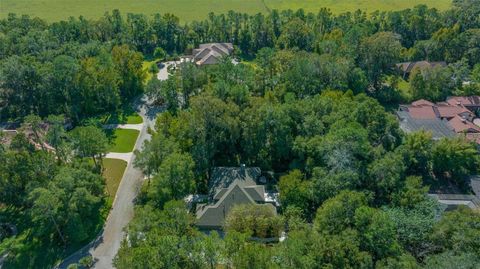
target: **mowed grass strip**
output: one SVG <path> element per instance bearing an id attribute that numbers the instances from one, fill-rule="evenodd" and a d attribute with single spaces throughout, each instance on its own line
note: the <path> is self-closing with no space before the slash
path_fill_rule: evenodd
<path id="1" fill-rule="evenodd" d="M 103 176 L 106 181 L 106 190 L 108 195 L 112 202 L 115 196 L 120 183 L 127 165 L 127 162 L 117 159 L 104 158 L 103 161 Z"/>
<path id="2" fill-rule="evenodd" d="M 108 152 L 125 153 L 132 152 L 137 138 L 139 134 L 139 130 L 127 129 L 116 129 L 112 130 L 107 130 L 108 135 L 111 140 L 111 146 Z"/>
<path id="3" fill-rule="evenodd" d="M 360 9 L 370 12 L 377 10 L 397 10 L 414 7 L 415 5 L 424 4 L 442 10 L 448 9 L 451 5 L 452 0 L 121 0 L 46 0 L 40 1 L 24 0 L 0 0 L 0 17 L 6 17 L 9 13 L 24 14 L 36 16 L 51 22 L 68 19 L 70 16 L 77 17 L 81 15 L 90 19 L 99 19 L 105 12 L 119 9 L 123 14 L 130 13 L 142 13 L 148 15 L 159 13 L 171 13 L 179 17 L 182 22 L 187 22 L 195 20 L 203 20 L 207 18 L 209 12 L 220 13 L 226 13 L 230 10 L 251 14 L 268 12 L 268 9 L 291 9 L 295 10 L 300 8 L 315 13 L 322 7 L 330 8 L 334 13 L 338 13 Z"/>
<path id="4" fill-rule="evenodd" d="M 142 117 L 137 113 L 136 113 L 126 116 L 126 124 L 141 124 L 143 121 Z"/>

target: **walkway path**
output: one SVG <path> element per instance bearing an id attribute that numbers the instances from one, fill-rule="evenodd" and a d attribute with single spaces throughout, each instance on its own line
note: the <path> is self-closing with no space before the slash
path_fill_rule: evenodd
<path id="1" fill-rule="evenodd" d="M 123 230 L 132 218 L 134 213 L 134 200 L 141 187 L 144 177 L 141 171 L 137 169 L 132 165 L 136 155 L 129 152 L 130 156 L 124 155 L 116 155 L 120 153 L 110 153 L 110 156 L 116 156 L 122 159 L 129 159 L 128 164 L 118 188 L 115 200 L 111 211 L 100 234 L 95 240 L 63 261 L 57 268 L 66 269 L 69 264 L 78 262 L 79 259 L 89 254 L 93 256 L 95 263 L 93 268 L 102 269 L 108 269 L 113 268 L 112 261 L 119 249 L 125 234 Z M 154 127 L 156 115 L 161 110 L 157 108 L 151 108 L 147 105 L 147 101 L 143 99 L 136 104 L 137 110 L 143 121 L 134 149 L 140 150 L 144 142 L 151 138 L 147 130 Z"/>
<path id="2" fill-rule="evenodd" d="M 142 130 L 144 124 L 142 123 L 140 124 L 109 124 L 103 125 L 103 128 L 108 129 L 132 129 L 140 131 Z"/>
<path id="3" fill-rule="evenodd" d="M 133 152 L 125 153 L 120 153 L 110 152 L 112 153 L 107 153 L 104 158 L 114 159 L 118 159 L 128 162 L 126 163 L 130 163 L 133 156 L 134 155 Z"/>

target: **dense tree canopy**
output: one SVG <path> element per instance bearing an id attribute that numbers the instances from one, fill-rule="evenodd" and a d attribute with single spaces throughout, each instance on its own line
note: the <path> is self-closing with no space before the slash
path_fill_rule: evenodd
<path id="1" fill-rule="evenodd" d="M 455 94 L 480 95 L 480 9 L 476 0 L 454 0 L 451 10 L 441 11 L 421 5 L 406 10 L 368 13 L 360 11 L 335 15 L 323 8 L 316 13 L 287 10 L 251 15 L 231 11 L 226 14 L 210 14 L 205 20 L 182 23 L 173 15 L 121 14 L 117 9 L 96 20 L 76 18 L 49 24 L 38 18 L 12 15 L 0 20 L 0 121 L 22 123 L 18 134 L 0 147 L 0 225 L 11 210 L 21 213 L 19 218 L 7 221 L 29 231 L 25 238 L 0 240 L 0 256 L 4 248 L 11 253 L 7 262 L 10 267 L 32 267 L 39 257 L 31 257 L 27 266 L 18 262 L 34 252 L 25 243 L 38 247 L 68 247 L 86 242 L 101 226 L 105 200 L 101 161 L 108 148 L 108 140 L 92 118 L 119 111 L 144 92 L 166 110 L 158 116 L 151 138 L 136 154 L 135 163 L 148 177 L 139 195 L 134 219 L 127 228 L 128 233 L 114 262 L 117 268 L 426 268 L 475 268 L 479 263 L 479 213 L 466 208 L 444 213 L 444 208 L 426 195 L 430 187 L 437 190 L 445 186 L 468 192 L 467 177 L 478 172 L 479 162 L 477 146 L 460 136 L 436 141 L 426 132 L 403 134 L 392 111 L 400 103 L 422 98 L 438 101 Z M 227 219 L 224 236 L 202 233 L 195 228 L 192 210 L 183 201 L 188 194 L 207 195 L 213 167 L 238 165 L 259 166 L 279 193 L 279 218 L 263 207 L 237 207 Z M 206 42 L 231 42 L 235 45 L 234 59 L 225 56 L 218 65 L 201 68 L 192 63 L 181 63 L 171 70 L 167 80 L 147 80 L 144 58 L 173 60 Z M 448 66 L 414 70 L 404 82 L 395 65 L 401 61 L 446 61 Z M 252 237 L 277 237 L 280 231 L 287 231 L 286 239 L 282 243 L 267 245 L 254 241 Z"/>

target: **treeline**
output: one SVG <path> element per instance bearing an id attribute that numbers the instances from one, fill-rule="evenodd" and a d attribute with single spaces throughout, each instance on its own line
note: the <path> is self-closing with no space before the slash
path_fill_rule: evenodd
<path id="1" fill-rule="evenodd" d="M 363 88 L 384 95 L 385 75 L 393 72 L 393 63 L 404 60 L 423 60 L 438 61 L 445 60 L 449 63 L 457 63 L 462 68 L 452 68 L 457 78 L 457 84 L 469 79 L 472 66 L 480 61 L 480 24 L 478 3 L 474 0 L 455 0 L 452 9 L 442 12 L 421 5 L 404 11 L 376 12 L 370 14 L 360 11 L 335 15 L 325 8 L 316 13 L 307 13 L 302 10 L 272 11 L 268 14 L 249 15 L 233 12 L 217 15 L 211 14 L 203 21 L 196 21 L 182 25 L 177 17 L 171 14 L 148 16 L 140 14 L 128 14 L 123 17 L 117 9 L 97 20 L 87 20 L 82 17 L 49 24 L 39 18 L 19 17 L 12 14 L 0 21 L 0 89 L 0 117 L 3 121 L 20 119 L 31 113 L 46 116 L 50 114 L 64 114 L 75 121 L 100 113 L 117 109 L 123 102 L 142 91 L 141 55 L 137 51 L 149 56 L 159 47 L 172 56 L 185 53 L 200 43 L 222 41 L 235 43 L 238 53 L 246 57 L 254 56 L 261 48 L 296 49 L 330 55 L 326 62 L 361 68 L 363 72 L 355 71 L 354 75 L 364 75 L 368 86 Z M 439 99 L 446 94 L 437 94 L 438 85 L 432 85 L 432 93 L 421 93 L 414 96 Z M 398 103 L 398 96 L 380 96 L 385 102 Z M 441 74 L 436 76 L 442 79 L 450 74 Z M 433 77 L 426 74 L 424 78 Z"/>
<path id="2" fill-rule="evenodd" d="M 143 56 L 139 53 L 129 49 L 126 45 L 112 47 L 107 44 L 94 43 L 84 44 L 73 43 L 59 44 L 50 40 L 52 47 L 37 52 L 39 53 L 15 55 L 2 59 L 0 65 L 1 86 L 0 95 L 1 101 L 0 120 L 21 120 L 30 113 L 44 117 L 53 114 L 58 115 L 62 114 L 75 123 L 89 117 L 108 112 L 113 112 L 119 108 L 126 102 L 143 91 L 143 82 L 145 75 L 142 69 Z"/>
<path id="3" fill-rule="evenodd" d="M 228 231 L 222 239 L 215 231 L 208 235 L 198 231 L 194 226 L 193 218 L 185 209 L 183 202 L 175 201 L 168 202 L 163 210 L 146 207 L 138 208 L 134 219 L 128 228 L 129 240 L 124 241 L 114 262 L 116 268 L 214 268 L 218 267 L 233 268 L 306 268 L 391 268 L 426 269 L 477 268 L 480 262 L 478 240 L 479 233 L 476 227 L 479 222 L 479 215 L 469 209 L 463 209 L 446 213 L 441 220 L 437 219 L 434 203 L 428 200 L 422 201 L 413 209 L 395 208 L 376 209 L 367 205 L 368 199 L 362 193 L 346 191 L 327 201 L 318 211 L 313 225 L 309 225 L 297 215 L 293 214 L 286 218 L 286 222 L 290 228 L 288 238 L 283 242 L 269 246 L 249 240 L 251 234 Z M 416 251 L 425 258 L 420 265 L 408 251 Z"/>
<path id="4" fill-rule="evenodd" d="M 2 20 L 1 27 L 3 33 L 1 53 L 2 57 L 18 54 L 34 53 L 55 46 L 57 42 L 64 43 L 72 42 L 87 43 L 94 41 L 129 45 L 137 50 L 149 55 L 153 54 L 156 47 L 161 47 L 171 54 L 179 54 L 200 43 L 225 41 L 235 43 L 245 55 L 253 55 L 262 47 L 297 48 L 312 51 L 317 51 L 345 49 L 355 55 L 354 48 L 362 38 L 378 32 L 395 32 L 406 49 L 414 48 L 408 55 L 413 58 L 436 60 L 445 60 L 452 62 L 459 60 L 466 51 L 475 47 L 475 31 L 469 30 L 480 28 L 480 22 L 478 18 L 479 7 L 475 0 L 454 0 L 452 9 L 442 12 L 424 5 L 400 11 L 382 12 L 378 11 L 368 14 L 361 10 L 335 15 L 325 8 L 320 9 L 317 13 L 307 13 L 302 10 L 273 10 L 266 15 L 262 14 L 250 15 L 231 11 L 226 14 L 210 14 L 204 21 L 195 21 L 182 25 L 177 17 L 171 14 L 156 14 L 151 17 L 141 14 L 128 14 L 123 17 L 117 9 L 97 20 L 88 20 L 82 17 L 48 24 L 40 19 L 30 19 L 25 16 L 19 18 L 12 14 L 6 19 Z M 463 33 L 458 37 L 454 36 Z"/>
<path id="5" fill-rule="evenodd" d="M 16 135 L 11 135 L 0 132 L 0 201 L 0 225 L 5 232 L 0 234 L 0 252 L 6 255 L 2 265 L 8 268 L 38 268 L 49 267 L 89 241 L 100 231 L 110 206 L 107 202 L 107 195 L 105 191 L 105 180 L 102 176 L 102 158 L 107 151 L 108 143 L 107 137 L 102 130 L 92 126 L 76 128 L 68 133 L 64 129 L 64 117 L 51 115 L 43 121 L 37 116 L 28 115 Z"/>

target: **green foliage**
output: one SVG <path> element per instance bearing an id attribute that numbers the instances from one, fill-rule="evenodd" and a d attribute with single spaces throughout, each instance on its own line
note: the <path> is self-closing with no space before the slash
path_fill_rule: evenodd
<path id="1" fill-rule="evenodd" d="M 164 49 L 160 47 L 156 47 L 158 48 L 155 48 L 154 53 L 154 57 L 160 60 L 162 60 L 166 57 L 166 53 Z"/>
<path id="2" fill-rule="evenodd" d="M 153 135 L 151 140 L 145 141 L 143 145 L 141 151 L 136 151 L 135 165 L 140 168 L 148 175 L 150 175 L 158 173 L 159 168 L 162 163 L 166 157 L 175 152 L 179 151 L 179 146 L 176 142 L 172 137 L 167 138 L 163 133 L 160 132 Z"/>
<path id="3" fill-rule="evenodd" d="M 359 192 L 347 191 L 343 191 L 336 196 L 325 201 L 317 211 L 314 223 L 315 229 L 320 232 L 324 232 L 333 234 L 337 234 L 345 230 L 350 227 L 353 227 L 355 222 L 355 214 L 357 209 L 367 205 L 367 199 L 365 195 Z"/>
<path id="4" fill-rule="evenodd" d="M 279 182 L 278 187 L 280 194 L 279 199 L 285 209 L 291 206 L 301 209 L 305 210 L 305 213 L 310 213 L 310 203 L 312 199 L 311 196 L 312 195 L 311 190 L 312 185 L 310 181 L 304 181 L 304 175 L 298 170 L 293 170 L 288 174 L 281 177 Z"/>
<path id="5" fill-rule="evenodd" d="M 445 213 L 441 220 L 433 227 L 432 239 L 435 243 L 442 251 L 446 251 L 450 250 L 458 254 L 471 252 L 476 254 L 477 256 L 480 255 L 480 248 L 479 244 L 480 232 L 478 228 L 480 224 L 480 214 L 477 212 L 465 207 L 456 210 Z"/>
<path id="6" fill-rule="evenodd" d="M 154 204 L 161 208 L 162 208 L 165 202 L 174 199 L 179 200 L 183 198 L 194 190 L 194 163 L 192 158 L 190 155 L 183 153 L 173 153 L 165 157 L 158 168 L 158 172 L 152 180 L 151 185 L 148 190 L 148 196 Z"/>
<path id="7" fill-rule="evenodd" d="M 164 103 L 169 111 L 175 114 L 180 107 L 178 90 L 177 92 L 178 83 L 176 78 L 171 76 L 165 81 L 160 81 L 156 79 L 151 79 L 148 83 L 146 87 L 146 94 L 158 103 L 162 104 Z"/>
<path id="8" fill-rule="evenodd" d="M 418 176 L 410 176 L 405 179 L 405 182 L 403 188 L 393 196 L 393 203 L 398 206 L 408 208 L 413 208 L 425 200 L 425 197 L 429 189 L 428 185 L 423 187 L 422 178 Z"/>
<path id="9" fill-rule="evenodd" d="M 460 136 L 459 138 L 449 139 L 443 139 L 436 143 L 432 149 L 432 157 L 433 171 L 440 177 L 452 178 L 459 185 L 463 184 L 464 178 L 476 172 L 477 170 L 479 159 L 476 147 L 473 143 L 469 142 Z"/>
<path id="10" fill-rule="evenodd" d="M 292 49 L 294 48 L 304 50 L 308 50 L 312 48 L 312 44 L 314 37 L 312 30 L 306 26 L 306 24 L 300 18 L 295 18 L 286 24 L 282 30 L 282 33 L 279 38 L 277 42 L 278 47 L 282 49 Z"/>
<path id="11" fill-rule="evenodd" d="M 53 180 L 44 187 L 36 187 L 29 195 L 29 202 L 33 203 L 30 212 L 34 225 L 34 231 L 36 235 L 47 240 L 55 238 L 59 241 L 65 244 L 70 243 L 81 242 L 90 237 L 90 233 L 95 231 L 99 214 L 99 209 L 102 204 L 104 185 L 103 179 L 98 175 L 82 169 L 65 168 L 60 170 Z"/>
<path id="12" fill-rule="evenodd" d="M 480 260 L 476 254 L 468 252 L 464 253 L 455 254 L 451 252 L 446 252 L 431 256 L 426 259 L 424 268 L 429 269 L 445 269 L 450 268 L 469 269 L 473 269 L 478 267 Z"/>
<path id="13" fill-rule="evenodd" d="M 282 230 L 282 226 L 283 222 L 281 218 L 277 216 L 275 210 L 272 205 L 265 205 L 249 204 L 247 205 L 238 205 L 233 207 L 229 212 L 225 220 L 225 230 L 227 233 L 233 231 L 245 234 L 248 234 L 254 237 L 264 238 L 279 237 Z"/>
<path id="14" fill-rule="evenodd" d="M 76 100 L 80 103 L 79 112 L 83 115 L 91 116 L 103 112 L 111 111 L 117 108 L 120 104 L 120 91 L 119 87 L 120 81 L 120 75 L 116 73 L 114 63 L 105 53 L 97 58 L 90 57 L 80 61 L 80 68 L 77 76 L 78 80 L 78 90 L 77 97 L 81 100 Z M 75 115 L 77 118 L 81 115 Z"/>
<path id="15" fill-rule="evenodd" d="M 55 175 L 58 169 L 53 155 L 47 153 L 42 151 L 33 151 L 31 152 L 23 150 L 14 151 L 12 150 L 2 154 L 2 162 L 0 165 L 0 202 L 8 205 L 21 206 L 26 203 L 26 197 L 33 188 L 46 184 L 51 179 L 52 175 Z"/>
<path id="16" fill-rule="evenodd" d="M 119 87 L 120 91 L 120 94 L 124 99 L 129 100 L 134 97 L 143 92 L 143 82 L 146 76 L 142 68 L 143 57 L 141 53 L 131 50 L 125 45 L 121 46 L 117 46 L 113 47 L 112 52 L 112 59 L 116 70 L 120 77 Z"/>
<path id="17" fill-rule="evenodd" d="M 452 93 L 455 86 L 453 80 L 451 79 L 453 75 L 451 70 L 447 67 L 435 67 L 437 68 L 432 68 L 414 69 L 410 76 L 410 90 L 412 94 L 413 99 L 425 99 L 433 101 L 441 101 L 443 100 Z"/>
<path id="18" fill-rule="evenodd" d="M 391 218 L 396 227 L 395 228 L 399 244 L 416 258 L 420 260 L 424 259 L 430 252 L 434 250 L 435 246 L 430 237 L 434 226 L 438 219 L 440 212 L 440 207 L 437 201 L 430 198 L 428 199 L 423 195 L 423 201 L 419 201 L 410 207 L 394 207 L 385 209 L 386 214 Z"/>
<path id="19" fill-rule="evenodd" d="M 366 71 L 367 76 L 372 83 L 372 86 L 378 89 L 383 74 L 388 74 L 393 71 L 393 65 L 399 60 L 402 47 L 399 41 L 399 37 L 397 34 L 390 32 L 379 32 L 362 40 L 360 46 L 360 51 L 361 65 Z"/>
<path id="20" fill-rule="evenodd" d="M 75 151 L 77 156 L 82 157 L 91 157 L 94 162 L 97 166 L 100 165 L 100 160 L 103 154 L 107 153 L 108 145 L 108 141 L 106 136 L 104 132 L 100 129 L 94 126 L 87 126 L 83 127 L 78 127 L 71 131 L 69 135 L 72 142 L 72 145 Z"/>
<path id="21" fill-rule="evenodd" d="M 179 201 L 171 201 L 166 203 L 163 211 L 157 211 L 148 206 L 138 208 L 135 217 L 129 225 L 127 230 L 130 242 L 124 241 L 114 261 L 115 267 L 120 269 L 123 268 L 184 268 L 189 267 L 187 262 L 190 251 L 187 251 L 180 246 L 188 243 L 194 231 L 192 227 L 193 219 L 189 214 L 183 203 Z"/>
<path id="22" fill-rule="evenodd" d="M 401 155 L 391 152 L 372 162 L 368 168 L 369 180 L 365 183 L 365 187 L 375 193 L 376 204 L 379 204 L 392 201 L 392 196 L 399 191 L 404 175 L 406 169 Z"/>
<path id="23" fill-rule="evenodd" d="M 396 239 L 396 227 L 394 223 L 387 214 L 380 210 L 364 206 L 357 209 L 355 213 L 355 226 L 359 233 L 360 241 L 360 248 L 370 253 L 374 260 L 380 260 L 392 256 L 397 256 L 401 251 L 400 247 Z"/>

